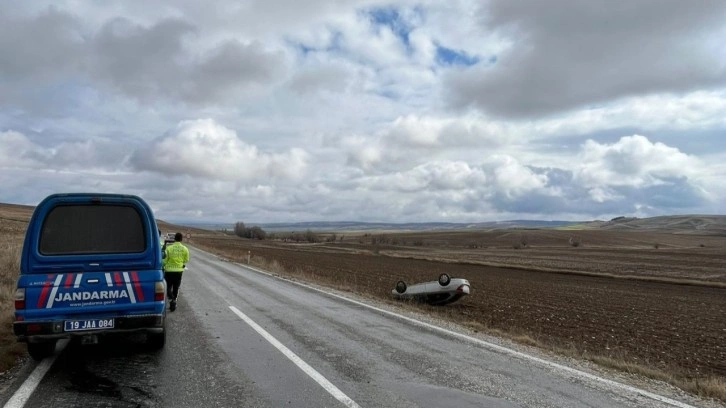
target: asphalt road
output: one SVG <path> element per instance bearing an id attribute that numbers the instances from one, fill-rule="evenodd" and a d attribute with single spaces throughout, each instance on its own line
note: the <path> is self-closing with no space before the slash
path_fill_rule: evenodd
<path id="1" fill-rule="evenodd" d="M 459 335 L 391 315 L 383 311 L 256 272 L 192 249 L 192 259 L 183 277 L 179 308 L 169 315 L 167 345 L 161 353 L 145 350 L 142 336 L 108 339 L 97 345 L 85 346 L 69 343 L 27 401 L 25 407 L 353 407 L 645 407 L 678 406 L 634 390 L 589 377 L 552 364 L 478 343 Z M 12 389 L 0 398 L 0 404 L 9 400 Z"/>

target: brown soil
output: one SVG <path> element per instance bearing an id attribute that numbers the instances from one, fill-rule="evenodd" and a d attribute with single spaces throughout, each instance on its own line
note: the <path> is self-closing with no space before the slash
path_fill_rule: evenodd
<path id="1" fill-rule="evenodd" d="M 700 247 L 673 250 L 617 247 L 596 249 L 597 257 L 582 248 L 569 248 L 569 255 L 551 248 L 535 251 L 519 250 L 521 264 L 539 266 L 544 263 L 549 267 L 567 273 L 558 273 L 482 265 L 475 259 L 459 258 L 441 244 L 427 248 L 383 246 L 374 247 L 361 243 L 301 244 L 246 240 L 209 234 L 197 234 L 192 244 L 243 262 L 249 250 L 253 258 L 275 261 L 291 274 L 333 284 L 340 288 L 390 299 L 390 292 L 399 278 L 409 283 L 433 280 L 442 272 L 469 279 L 473 293 L 458 303 L 443 307 L 427 309 L 476 328 L 500 330 L 511 334 L 526 335 L 547 346 L 569 349 L 582 355 L 605 356 L 654 368 L 685 378 L 726 377 L 726 288 L 637 280 L 638 276 L 659 276 L 659 271 L 668 270 L 665 276 L 686 277 L 708 285 L 724 282 L 723 255 Z M 629 279 L 572 274 L 568 269 L 586 260 L 590 268 L 581 268 L 576 272 L 621 274 Z M 401 258 L 417 252 L 419 257 L 446 259 L 441 260 Z M 514 254 L 500 254 L 507 249 L 499 248 L 500 256 L 513 260 Z M 630 265 L 626 275 L 618 269 L 625 264 Z M 693 266 L 697 273 L 688 272 Z"/>

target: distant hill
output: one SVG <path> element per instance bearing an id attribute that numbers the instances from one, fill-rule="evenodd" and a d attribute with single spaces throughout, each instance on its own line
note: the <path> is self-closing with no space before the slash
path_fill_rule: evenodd
<path id="1" fill-rule="evenodd" d="M 672 216 L 664 216 L 644 218 L 622 217 L 618 217 L 606 222 L 599 223 L 596 228 L 611 230 L 628 230 L 669 231 L 675 233 L 689 233 L 726 235 L 726 216 L 722 215 L 676 215 Z"/>
<path id="2" fill-rule="evenodd" d="M 659 231 L 683 234 L 718 235 L 726 236 L 726 215 L 672 215 L 646 218 L 626 217 L 617 217 L 607 221 L 556 221 L 522 220 L 497 221 L 473 223 L 449 223 L 441 222 L 419 223 L 371 223 L 350 221 L 330 222 L 263 223 L 262 224 L 248 223 L 248 226 L 259 226 L 267 231 L 304 231 L 309 229 L 315 231 L 374 231 L 378 230 L 395 231 L 458 230 L 542 229 L 551 228 L 565 229 Z M 35 207 L 30 206 L 0 203 L 0 219 L 20 221 L 28 221 Z M 210 230 L 232 230 L 235 223 L 208 223 L 177 221 L 172 224 Z M 166 222 L 158 219 L 161 229 L 167 228 Z"/>
<path id="3" fill-rule="evenodd" d="M 608 221 L 559 221 L 517 220 L 471 223 L 446 223 L 442 222 L 420 223 L 372 223 L 349 221 L 329 222 L 261 223 L 245 223 L 249 226 L 259 226 L 269 232 L 316 231 L 402 231 L 477 230 L 526 229 L 544 229 L 551 228 L 566 229 L 654 231 L 660 231 L 676 233 L 687 233 L 711 235 L 726 235 L 726 216 L 716 215 L 678 215 L 645 218 L 625 217 L 618 217 Z M 235 224 L 189 223 L 177 222 L 186 225 L 198 228 L 216 230 L 233 229 Z"/>
<path id="4" fill-rule="evenodd" d="M 387 223 L 383 222 L 373 223 L 349 221 L 331 222 L 322 221 L 316 222 L 272 223 L 244 223 L 248 226 L 258 226 L 267 231 L 283 231 L 287 232 L 308 230 L 315 231 L 374 231 L 378 230 L 395 231 L 455 230 L 470 229 L 482 230 L 505 229 L 533 229 L 563 227 L 574 225 L 583 224 L 583 222 L 556 221 L 520 220 L 503 221 L 474 223 L 449 223 L 441 222 L 419 223 Z M 183 223 L 183 224 L 199 228 L 219 230 L 234 228 L 234 224 L 192 223 Z"/>
<path id="5" fill-rule="evenodd" d="M 30 219 L 35 208 L 34 206 L 19 205 L 13 204 L 4 204 L 0 203 L 0 219 L 15 221 L 25 222 L 29 222 Z"/>

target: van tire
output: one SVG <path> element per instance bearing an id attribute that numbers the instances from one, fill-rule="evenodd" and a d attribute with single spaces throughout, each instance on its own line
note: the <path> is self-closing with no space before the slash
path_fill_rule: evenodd
<path id="1" fill-rule="evenodd" d="M 166 335 L 166 329 L 161 333 L 148 333 L 146 342 L 148 346 L 151 350 L 159 350 L 163 349 L 165 345 Z"/>
<path id="2" fill-rule="evenodd" d="M 445 273 L 443 273 L 439 276 L 438 280 L 438 284 L 439 282 L 440 286 L 448 286 L 451 281 L 451 279 L 449 275 Z"/>
<path id="3" fill-rule="evenodd" d="M 57 340 L 48 341 L 36 343 L 27 343 L 28 351 L 29 355 L 36 361 L 41 361 L 45 358 L 53 355 L 55 351 Z"/>
<path id="4" fill-rule="evenodd" d="M 165 312 L 164 315 L 164 320 L 162 328 L 164 330 L 160 333 L 147 333 L 146 343 L 148 347 L 152 350 L 160 350 L 164 348 L 166 339 L 166 321 L 167 317 Z"/>

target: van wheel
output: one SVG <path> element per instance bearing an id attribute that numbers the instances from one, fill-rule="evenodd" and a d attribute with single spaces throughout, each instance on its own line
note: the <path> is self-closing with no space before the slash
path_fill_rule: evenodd
<path id="1" fill-rule="evenodd" d="M 166 329 L 161 333 L 148 333 L 146 342 L 149 348 L 153 350 L 159 350 L 163 349 L 165 345 L 166 335 Z"/>
<path id="2" fill-rule="evenodd" d="M 439 276 L 438 281 L 441 286 L 447 286 L 450 282 L 451 280 L 448 274 L 444 273 L 443 273 Z"/>
<path id="3" fill-rule="evenodd" d="M 407 287 L 406 283 L 403 281 L 398 281 L 395 288 L 396 292 L 400 294 L 404 293 L 406 291 Z"/>
<path id="4" fill-rule="evenodd" d="M 166 321 L 167 317 L 165 312 L 164 314 L 164 319 L 162 327 L 163 332 L 159 333 L 147 333 L 146 338 L 146 343 L 149 348 L 153 350 L 160 350 L 164 348 L 166 339 L 166 331 L 167 333 L 166 326 L 167 326 Z"/>
<path id="5" fill-rule="evenodd" d="M 42 361 L 44 358 L 52 356 L 54 354 L 57 340 L 48 341 L 37 343 L 27 343 L 28 351 L 29 355 L 36 361 Z"/>

